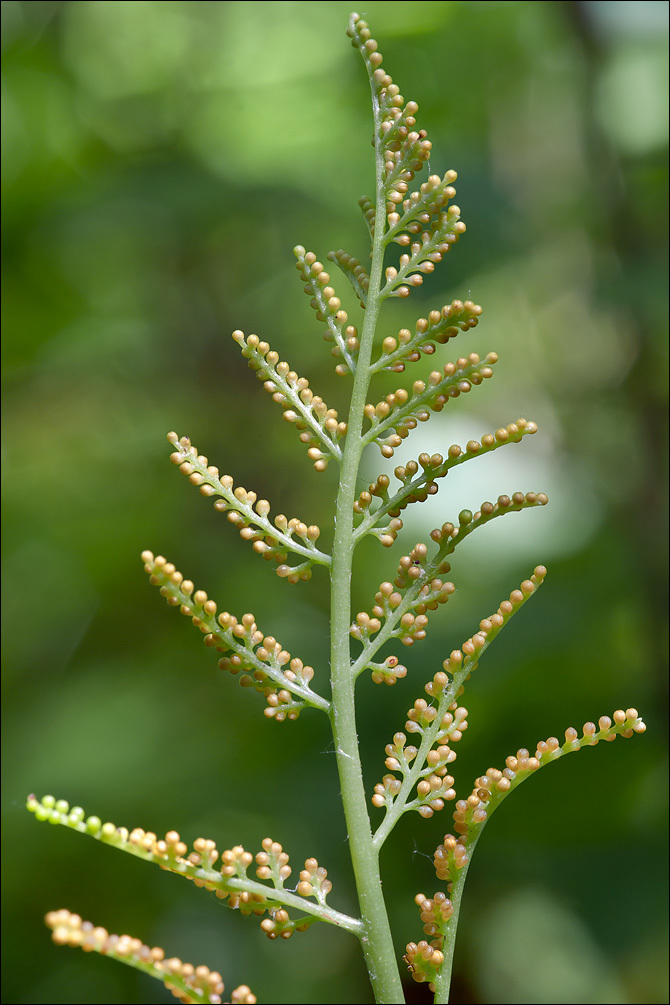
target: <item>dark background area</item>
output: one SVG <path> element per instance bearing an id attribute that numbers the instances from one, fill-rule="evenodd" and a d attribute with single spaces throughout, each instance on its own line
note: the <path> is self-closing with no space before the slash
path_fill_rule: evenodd
<path id="1" fill-rule="evenodd" d="M 320 524 L 329 541 L 337 470 L 315 475 L 301 445 L 228 336 L 237 327 L 264 337 L 336 408 L 347 399 L 294 267 L 293 246 L 367 254 L 357 197 L 373 189 L 368 92 L 362 65 L 345 38 L 348 2 L 3 2 L 4 254 L 4 994 L 6 1003 L 172 1002 L 164 988 L 128 968 L 51 945 L 42 917 L 60 906 L 222 973 L 228 990 L 248 982 L 261 1002 L 371 1001 L 356 941 L 323 925 L 278 944 L 202 890 L 61 828 L 38 827 L 24 809 L 27 793 L 51 793 L 119 825 L 216 838 L 220 849 L 240 843 L 255 853 L 265 835 L 282 842 L 297 873 L 308 855 L 329 868 L 335 908 L 356 910 L 334 763 L 324 719 L 314 712 L 283 726 L 264 720 L 261 700 L 221 672 L 186 620 L 169 611 L 141 571 L 140 550 L 162 552 L 228 611 L 254 611 L 260 625 L 312 666 L 327 694 L 327 582 L 318 569 L 309 585 L 282 583 L 168 462 L 167 430 L 189 435 L 210 460 L 285 514 Z M 539 435 L 452 473 L 436 498 L 408 516 L 404 549 L 467 505 L 519 489 L 549 492 L 550 507 L 500 521 L 463 547 L 452 568 L 458 592 L 432 621 L 426 641 L 401 654 L 411 671 L 394 689 L 360 681 L 360 736 L 369 789 L 384 774 L 383 749 L 439 665 L 540 561 L 550 568 L 545 586 L 498 640 L 467 689 L 470 724 L 453 771 L 462 795 L 476 775 L 517 749 L 622 707 L 637 706 L 650 727 L 644 736 L 583 751 L 523 786 L 489 824 L 468 879 L 456 958 L 455 1002 L 666 1002 L 666 545 L 667 3 L 462 2 L 370 3 L 364 8 L 390 71 L 433 141 L 432 171 L 459 170 L 458 198 L 469 232 L 420 292 L 388 309 L 384 335 L 458 296 L 484 305 L 480 327 L 439 352 L 441 361 L 472 351 L 499 351 L 498 377 L 412 434 L 393 463 L 475 437 L 524 415 L 539 422 Z M 404 818 L 384 851 L 385 883 L 398 949 L 423 935 L 413 895 L 437 890 L 431 855 L 452 822 L 448 810 L 430 820 Z M 378 583 L 391 575 L 398 557 L 370 543 L 355 570 L 356 609 L 369 609 Z M 409 1000 L 428 1001 L 427 991 L 413 984 Z M 383 468 L 371 455 L 369 477 Z"/>

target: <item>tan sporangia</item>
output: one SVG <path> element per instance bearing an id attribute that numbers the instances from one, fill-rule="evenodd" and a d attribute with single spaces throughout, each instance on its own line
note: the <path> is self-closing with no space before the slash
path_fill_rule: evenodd
<path id="1" fill-rule="evenodd" d="M 381 346 L 381 355 L 371 367 L 372 371 L 387 370 L 398 373 L 403 372 L 407 363 L 418 362 L 425 355 L 430 356 L 435 353 L 437 345 L 443 345 L 461 333 L 477 326 L 483 308 L 471 301 L 455 300 L 438 310 L 431 311 L 427 318 L 420 318 L 416 321 L 414 334 L 409 328 L 401 328 L 395 336 L 388 336 L 383 339 Z"/>
<path id="2" fill-rule="evenodd" d="M 430 899 L 419 893 L 415 898 L 415 902 L 419 908 L 421 920 L 424 924 L 423 932 L 431 939 L 438 937 L 442 934 L 447 923 L 453 915 L 453 905 L 445 893 L 440 891 L 434 894 Z"/>
<path id="3" fill-rule="evenodd" d="M 383 473 L 361 493 L 353 505 L 355 516 L 360 518 L 354 533 L 355 540 L 366 534 L 375 535 L 382 545 L 390 548 L 402 527 L 401 512 L 410 504 L 424 501 L 438 492 L 438 479 L 444 478 L 451 469 L 479 455 L 490 452 L 510 443 L 519 443 L 524 436 L 534 434 L 537 430 L 537 423 L 520 418 L 514 422 L 491 433 L 484 434 L 480 440 L 469 440 L 465 447 L 453 443 L 448 449 L 446 455 L 421 453 L 419 457 L 395 468 L 394 475 L 401 484 L 400 488 L 391 494 L 389 476 Z M 387 524 L 384 518 L 390 518 Z"/>
<path id="4" fill-rule="evenodd" d="M 267 500 L 258 498 L 256 493 L 234 483 L 231 475 L 221 475 L 217 467 L 210 465 L 207 457 L 199 453 L 188 437 L 179 437 L 177 433 L 169 432 L 167 438 L 173 449 L 170 459 L 188 479 L 190 483 L 198 487 L 201 494 L 214 500 L 214 506 L 217 511 L 226 513 L 228 519 L 238 530 L 242 539 L 250 542 L 254 551 L 268 561 L 275 560 L 277 575 L 291 583 L 309 580 L 313 564 L 330 565 L 331 557 L 317 549 L 316 544 L 321 532 L 317 525 L 308 525 L 298 518 L 287 519 L 283 514 L 278 514 L 271 523 L 269 516 L 271 507 Z M 289 553 L 297 556 L 303 560 L 295 565 L 287 564 Z"/>
<path id="5" fill-rule="evenodd" d="M 300 873 L 300 879 L 296 891 L 301 897 L 313 897 L 321 904 L 325 904 L 328 895 L 332 889 L 332 883 L 327 877 L 327 870 L 319 865 L 317 859 L 311 857 L 305 861 L 305 867 Z"/>
<path id="6" fill-rule="evenodd" d="M 456 362 L 446 363 L 441 371 L 432 371 L 426 380 L 416 380 L 409 391 L 401 387 L 375 404 L 370 403 L 365 406 L 364 413 L 371 425 L 364 435 L 364 441 L 377 443 L 383 456 L 389 458 L 393 455 L 394 451 L 417 425 L 428 420 L 432 412 L 441 412 L 449 400 L 458 397 L 493 376 L 493 367 L 498 360 L 497 354 L 489 353 L 482 362 L 478 354 L 473 353 L 466 357 L 461 357 Z"/>
<path id="7" fill-rule="evenodd" d="M 335 343 L 331 351 L 333 356 L 340 361 L 336 367 L 336 374 L 341 375 L 355 372 L 359 344 L 358 331 L 355 325 L 351 324 L 347 312 L 344 308 L 331 283 L 330 275 L 314 253 L 306 251 L 303 246 L 299 245 L 294 248 L 294 253 L 297 259 L 296 267 L 304 283 L 304 290 L 310 297 L 310 304 L 316 313 L 317 320 L 326 323 L 327 327 L 323 337 L 325 341 Z M 343 252 L 338 252 L 343 263 L 348 261 L 352 264 L 347 273 L 349 279 L 356 282 L 361 295 L 364 291 L 363 284 L 367 275 L 358 261 L 354 267 L 353 260 Z M 353 274 L 356 268 L 362 270 L 357 277 Z"/>
<path id="8" fill-rule="evenodd" d="M 277 721 L 294 720 L 306 704 L 326 711 L 330 704 L 309 688 L 309 684 L 314 674 L 313 669 L 284 649 L 274 636 L 266 635 L 259 630 L 253 614 L 247 613 L 239 619 L 225 610 L 217 614 L 217 605 L 204 591 L 199 590 L 162 556 L 154 556 L 152 552 L 146 551 L 141 554 L 145 570 L 152 584 L 158 586 L 169 606 L 178 607 L 181 614 L 190 619 L 203 635 L 204 644 L 222 654 L 229 653 L 219 660 L 219 667 L 234 674 L 244 671 L 240 679 L 241 686 L 254 688 L 265 696 L 268 704 L 264 714 Z"/>
<path id="9" fill-rule="evenodd" d="M 96 952 L 142 971 L 162 981 L 168 990 L 185 1005 L 216 1005 L 223 1002 L 224 984 L 220 974 L 204 965 L 195 966 L 176 957 L 167 957 L 163 949 L 159 947 L 150 947 L 137 938 L 125 934 L 119 935 L 111 934 L 104 928 L 83 920 L 80 916 L 65 909 L 48 912 L 44 921 L 52 931 L 52 938 L 55 944 L 81 948 L 86 952 Z M 255 1005 L 257 1000 L 247 985 L 239 985 L 231 994 L 230 1005 Z"/>
<path id="10" fill-rule="evenodd" d="M 425 940 L 421 940 L 418 944 L 411 942 L 407 944 L 405 954 L 403 958 L 407 965 L 412 979 L 419 983 L 428 982 L 430 990 L 434 993 L 435 989 L 434 982 L 444 962 L 444 955 L 440 950 L 435 948 Z"/>

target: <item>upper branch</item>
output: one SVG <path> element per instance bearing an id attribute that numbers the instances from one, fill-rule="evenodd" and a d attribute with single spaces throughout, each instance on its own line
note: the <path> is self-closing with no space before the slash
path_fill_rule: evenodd
<path id="1" fill-rule="evenodd" d="M 443 603 L 454 590 L 453 583 L 444 583 L 436 577 L 451 570 L 448 559 L 460 542 L 481 526 L 505 514 L 547 504 L 549 498 L 543 493 L 517 493 L 511 497 L 501 494 L 496 503 L 484 502 L 475 514 L 468 510 L 460 511 L 458 526 L 446 523 L 432 531 L 430 536 L 439 548 L 430 556 L 426 544 L 417 543 L 410 554 L 401 557 L 393 584 L 383 584 L 371 620 L 368 615 L 358 616 L 357 623 L 351 628 L 352 634 L 363 642 L 363 650 L 351 667 L 355 677 L 369 667 L 374 656 L 387 641 L 398 636 L 403 644 L 410 646 L 425 637 L 428 611 Z"/>
<path id="2" fill-rule="evenodd" d="M 483 435 L 481 441 L 469 440 L 464 449 L 455 443 L 449 447 L 446 459 L 440 454 L 429 455 L 422 452 L 417 461 L 411 460 L 404 465 L 396 467 L 394 473 L 403 486 L 391 495 L 388 491 L 389 480 L 387 475 L 380 475 L 378 479 L 360 494 L 354 506 L 355 513 L 365 516 L 354 532 L 356 541 L 380 526 L 380 521 L 389 516 L 396 521 L 402 511 L 411 503 L 424 501 L 438 491 L 437 479 L 445 477 L 452 468 L 476 457 L 495 450 L 509 443 L 520 442 L 524 436 L 534 434 L 538 428 L 535 422 L 520 418 L 515 422 Z M 395 528 L 384 527 L 380 539 L 382 544 L 390 546 L 395 539 Z M 380 499 L 377 509 L 370 509 L 373 497 Z"/>
<path id="3" fill-rule="evenodd" d="M 312 564 L 331 565 L 331 556 L 318 550 L 315 544 L 321 532 L 317 525 L 308 526 L 296 517 L 289 520 L 282 514 L 275 517 L 273 525 L 268 518 L 270 503 L 265 499 L 258 500 L 256 493 L 239 486 L 235 487 L 231 475 L 220 475 L 218 468 L 209 465 L 207 457 L 199 454 L 187 436 L 180 439 L 176 433 L 170 432 L 167 439 L 175 448 L 170 458 L 188 478 L 191 483 L 199 487 L 201 494 L 210 497 L 219 496 L 214 507 L 220 512 L 227 512 L 229 521 L 237 527 L 242 538 L 251 542 L 255 551 L 266 559 L 273 559 L 278 563 L 277 574 L 291 582 L 310 578 Z M 291 552 L 303 558 L 303 562 L 297 566 L 286 566 L 287 552 Z M 296 534 L 304 543 L 294 540 Z"/>
<path id="4" fill-rule="evenodd" d="M 331 278 L 313 252 L 307 252 L 304 247 L 298 245 L 293 249 L 297 259 L 296 267 L 305 284 L 304 291 L 311 296 L 310 304 L 316 312 L 317 319 L 328 324 L 323 340 L 336 343 L 332 351 L 332 355 L 344 359 L 336 368 L 337 374 L 355 373 L 357 355 L 359 344 L 357 327 L 349 323 L 348 315 L 331 284 Z M 345 270 L 349 279 L 354 282 L 353 261 L 343 253 L 338 253 L 351 263 L 351 270 Z M 362 292 L 361 283 L 356 280 L 356 284 Z M 364 273 L 357 260 L 355 264 Z"/>
<path id="5" fill-rule="evenodd" d="M 231 335 L 242 348 L 242 353 L 249 361 L 249 366 L 257 372 L 257 376 L 264 381 L 264 388 L 283 409 L 285 420 L 295 424 L 300 433 L 300 440 L 308 445 L 308 456 L 314 463 L 315 470 L 324 471 L 329 461 L 329 454 L 341 462 L 342 452 L 338 442 L 346 433 L 346 423 L 338 422 L 338 411 L 329 408 L 320 396 L 316 396 L 309 387 L 309 381 L 289 368 L 289 364 L 280 360 L 278 354 L 265 342 L 260 341 L 256 335 L 245 336 L 242 331 L 236 330 Z"/>
<path id="6" fill-rule="evenodd" d="M 492 367 L 499 361 L 496 353 L 489 353 L 482 362 L 478 354 L 472 352 L 467 358 L 460 358 L 454 363 L 446 363 L 442 372 L 434 371 L 429 374 L 428 381 L 418 380 L 413 383 L 411 392 L 401 388 L 390 394 L 375 405 L 370 403 L 365 406 L 365 413 L 370 422 L 370 428 L 363 434 L 364 443 L 377 442 L 383 456 L 391 457 L 394 451 L 416 426 L 421 421 L 428 421 L 431 411 L 440 412 L 451 398 L 456 398 L 494 375 Z"/>
<path id="7" fill-rule="evenodd" d="M 225 611 L 217 615 L 217 604 L 202 590 L 194 591 L 194 584 L 184 578 L 180 572 L 162 556 L 155 557 L 149 550 L 142 553 L 145 570 L 170 605 L 178 607 L 204 635 L 204 644 L 220 653 L 232 652 L 232 656 L 219 660 L 219 667 L 236 674 L 241 670 L 246 672 L 240 679 L 240 685 L 254 688 L 264 694 L 268 703 L 265 714 L 279 721 L 296 719 L 300 710 L 305 704 L 318 708 L 327 713 L 330 709 L 330 703 L 308 687 L 315 671 L 290 655 L 273 636 L 265 636 L 258 628 L 253 614 L 247 613 L 239 620 L 233 615 Z M 292 701 L 291 694 L 298 700 Z"/>

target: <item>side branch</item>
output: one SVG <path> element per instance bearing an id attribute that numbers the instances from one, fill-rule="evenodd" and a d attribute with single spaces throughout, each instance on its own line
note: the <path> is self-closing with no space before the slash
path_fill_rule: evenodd
<path id="1" fill-rule="evenodd" d="M 229 521 L 237 527 L 243 539 L 251 541 L 255 551 L 267 559 L 274 558 L 279 564 L 277 574 L 291 582 L 310 578 L 309 570 L 313 564 L 329 566 L 332 558 L 316 548 L 315 542 L 321 534 L 317 525 L 308 526 L 302 521 L 295 518 L 289 520 L 281 513 L 272 524 L 268 518 L 271 506 L 267 500 L 258 500 L 256 493 L 239 486 L 235 487 L 231 475 L 220 475 L 218 468 L 209 465 L 207 457 L 200 455 L 188 437 L 179 438 L 177 433 L 170 432 L 167 438 L 174 448 L 170 459 L 207 498 L 219 497 L 214 506 L 220 512 L 227 512 Z M 292 567 L 285 564 L 288 551 L 307 559 L 301 565 Z M 304 545 L 295 540 L 294 534 L 302 538 Z"/>
<path id="2" fill-rule="evenodd" d="M 419 456 L 418 461 L 410 461 L 404 466 L 396 467 L 394 474 L 402 483 L 402 487 L 391 496 L 387 490 L 387 476 L 382 487 L 378 482 L 371 485 L 369 491 L 361 494 L 355 508 L 356 513 L 366 513 L 365 517 L 355 530 L 354 537 L 357 541 L 378 526 L 380 520 L 387 516 L 397 518 L 409 503 L 424 501 L 439 490 L 435 480 L 443 477 L 453 468 L 477 456 L 483 455 L 509 443 L 519 443 L 524 436 L 534 434 L 538 428 L 535 422 L 520 418 L 514 422 L 482 436 L 481 441 L 469 440 L 464 449 L 456 444 L 450 445 L 446 459 L 440 454 L 429 455 L 425 453 Z M 373 495 L 381 498 L 381 503 L 373 512 L 369 510 Z"/>
<path id="3" fill-rule="evenodd" d="M 423 699 L 418 699 L 409 713 L 405 727 L 408 732 L 421 737 L 419 749 L 405 747 L 406 736 L 401 732 L 394 735 L 394 744 L 387 747 L 386 768 L 403 775 L 402 782 L 388 774 L 375 788 L 374 805 L 386 807 L 386 816 L 375 835 L 375 844 L 380 848 L 402 815 L 414 809 L 427 818 L 444 807 L 444 799 L 450 800 L 456 797 L 452 778 L 446 774 L 446 765 L 456 759 L 456 753 L 447 745 L 458 741 L 467 725 L 467 710 L 456 706 L 456 701 L 464 683 L 476 668 L 484 653 L 511 618 L 535 593 L 545 580 L 546 568 L 538 566 L 529 580 L 525 580 L 519 589 L 512 591 L 509 600 L 502 603 L 495 614 L 481 621 L 478 632 L 445 660 L 442 668 L 425 687 L 425 692 L 436 704 L 430 705 Z M 410 802 L 410 796 L 417 782 L 417 797 Z"/>
<path id="4" fill-rule="evenodd" d="M 382 352 L 377 360 L 371 366 L 372 373 L 384 370 L 400 373 L 405 370 L 406 363 L 417 362 L 421 359 L 421 354 L 432 355 L 435 351 L 436 344 L 443 345 L 463 332 L 476 327 L 483 308 L 469 300 L 464 303 L 457 299 L 438 310 L 430 311 L 427 319 L 422 317 L 416 320 L 414 334 L 407 328 L 400 329 L 395 337 L 387 336 L 382 343 Z"/>
<path id="5" fill-rule="evenodd" d="M 449 1001 L 451 973 L 461 899 L 471 858 L 484 826 L 494 810 L 510 792 L 544 765 L 585 746 L 593 746 L 601 740 L 613 742 L 617 735 L 627 738 L 645 731 L 646 727 L 635 708 L 615 710 L 613 717 L 601 716 L 597 722 L 584 723 L 581 739 L 577 730 L 571 727 L 566 730 L 564 745 L 554 736 L 538 743 L 533 757 L 527 749 L 518 749 L 516 756 L 507 757 L 505 770 L 491 768 L 476 780 L 469 799 L 457 801 L 453 816 L 456 835 L 448 833 L 434 854 L 434 863 L 438 879 L 447 883 L 447 897 L 442 890 L 429 899 L 420 893 L 415 899 L 420 910 L 425 932 L 432 942 L 409 943 L 405 959 L 414 979 L 419 982 L 429 981 L 435 996 L 434 1002 L 443 1005 Z"/>
<path id="6" fill-rule="evenodd" d="M 431 411 L 440 412 L 451 398 L 456 398 L 493 376 L 493 367 L 498 361 L 497 353 L 489 353 L 482 362 L 478 354 L 473 353 L 445 365 L 442 372 L 434 371 L 429 374 L 427 381 L 415 380 L 410 393 L 402 387 L 375 405 L 370 403 L 365 406 L 365 414 L 371 425 L 363 437 L 364 443 L 377 442 L 383 456 L 389 458 L 419 422 L 429 420 Z M 387 436 L 390 429 L 395 431 Z"/>
<path id="7" fill-rule="evenodd" d="M 65 909 L 48 912 L 44 921 L 52 931 L 52 939 L 55 945 L 77 947 L 86 952 L 96 952 L 140 971 L 164 983 L 165 987 L 185 1005 L 221 1005 L 224 985 L 220 974 L 204 965 L 194 966 L 175 957 L 167 958 L 162 947 L 149 947 L 138 938 L 127 935 L 109 934 L 106 929 L 87 921 Z M 256 1005 L 257 999 L 247 985 L 240 985 L 229 994 L 232 1005 Z"/>
<path id="8" fill-rule="evenodd" d="M 240 346 L 243 354 L 249 361 L 249 365 L 264 382 L 264 388 L 283 409 L 285 420 L 295 424 L 300 433 L 300 441 L 308 445 L 308 456 L 314 463 L 315 470 L 322 471 L 326 469 L 330 455 L 341 462 L 342 452 L 338 442 L 346 433 L 346 424 L 338 421 L 338 412 L 328 407 L 321 397 L 314 394 L 309 387 L 309 381 L 292 370 L 267 343 L 260 340 L 253 334 L 246 337 L 242 331 L 236 329 L 231 336 Z M 328 452 L 323 454 L 322 447 Z"/>
<path id="9" fill-rule="evenodd" d="M 458 240 L 467 228 L 460 218 L 460 207 L 452 205 L 434 221 L 434 228 L 429 231 L 422 230 L 418 241 L 410 242 L 410 254 L 403 253 L 400 257 L 399 268 L 388 267 L 385 272 L 387 282 L 380 294 L 383 300 L 389 297 L 408 297 L 411 287 L 415 288 L 423 284 L 423 275 L 434 271 L 435 266 Z M 398 229 L 402 230 L 408 227 L 402 220 L 386 234 L 386 241 Z M 408 214 L 407 220 L 413 219 L 413 214 Z M 420 188 L 431 183 L 432 178 Z M 456 172 L 448 172 L 446 177 Z M 435 176 L 439 184 L 439 177 Z M 392 213 L 390 218 L 396 215 Z"/>
<path id="10" fill-rule="evenodd" d="M 359 344 L 357 327 L 349 323 L 348 315 L 330 283 L 331 278 L 313 252 L 307 252 L 303 246 L 298 245 L 293 249 L 297 260 L 296 266 L 305 285 L 303 290 L 312 297 L 310 304 L 316 312 L 317 320 L 327 323 L 327 331 L 324 335 L 324 340 L 336 344 L 332 351 L 333 355 L 345 360 L 336 367 L 336 374 L 342 375 L 355 373 L 357 355 Z"/>
<path id="11" fill-rule="evenodd" d="M 423 621 L 419 634 L 416 630 L 416 620 L 412 613 L 421 602 L 421 597 L 432 593 L 435 576 L 451 571 L 447 559 L 455 550 L 458 544 L 477 528 L 504 514 L 547 504 L 549 498 L 543 493 L 517 493 L 510 497 L 503 494 L 496 503 L 484 502 L 474 516 L 470 510 L 463 510 L 459 515 L 459 527 L 447 522 L 431 532 L 431 537 L 438 545 L 438 550 L 429 558 L 426 544 L 417 544 L 410 554 L 402 557 L 398 566 L 398 574 L 389 592 L 382 593 L 380 613 L 374 612 L 374 619 L 368 619 L 367 630 L 362 634 L 363 650 L 351 667 L 352 676 L 356 677 L 365 670 L 381 647 L 397 634 L 398 626 L 407 627 L 406 635 L 399 635 L 405 646 L 425 636 Z M 447 584 L 449 592 L 453 592 L 453 584 Z M 426 618 L 423 610 L 419 617 Z"/>
<path id="12" fill-rule="evenodd" d="M 176 831 L 167 832 L 165 839 L 158 840 L 156 835 L 138 828 L 132 830 L 109 823 L 102 823 L 99 817 L 91 816 L 86 818 L 82 807 L 70 807 L 65 800 L 56 800 L 50 795 L 39 800 L 32 794 L 27 801 L 27 808 L 38 820 L 64 826 L 192 881 L 195 885 L 216 893 L 220 899 L 229 898 L 229 906 L 242 909 L 242 913 L 261 912 L 278 904 L 293 908 L 311 917 L 337 926 L 358 935 L 362 932 L 362 922 L 331 908 L 324 903 L 314 903 L 278 884 L 272 887 L 246 877 L 246 870 L 255 859 L 240 846 L 221 854 L 221 871 L 211 867 L 219 856 L 213 841 L 198 839 L 194 844 L 194 851 L 189 854 L 187 846 Z M 268 859 L 267 854 L 259 853 L 255 860 Z M 262 845 L 272 845 L 268 838 Z M 314 895 L 310 888 L 309 897 Z"/>
<path id="13" fill-rule="evenodd" d="M 245 614 L 240 621 L 234 616 L 225 611 L 216 616 L 217 606 L 203 590 L 194 591 L 194 584 L 188 580 L 162 556 L 154 556 L 152 552 L 146 551 L 141 554 L 145 570 L 150 577 L 150 582 L 158 587 L 170 606 L 177 607 L 204 635 L 204 644 L 220 653 L 232 652 L 232 656 L 219 660 L 219 667 L 235 674 L 241 671 L 250 671 L 240 678 L 241 686 L 252 687 L 264 694 L 268 702 L 265 714 L 281 722 L 284 718 L 295 719 L 305 704 L 329 713 L 330 703 L 308 687 L 314 671 L 281 647 L 280 643 L 272 636 L 264 636 L 257 626 L 253 614 Z M 291 702 L 291 694 L 297 698 L 299 702 Z"/>

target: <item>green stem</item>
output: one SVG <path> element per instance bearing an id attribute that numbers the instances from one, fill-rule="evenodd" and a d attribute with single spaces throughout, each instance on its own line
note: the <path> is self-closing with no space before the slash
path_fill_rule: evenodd
<path id="1" fill-rule="evenodd" d="M 331 581 L 331 664 L 332 702 L 330 714 L 351 856 L 364 930 L 361 941 L 376 1002 L 382 1003 L 404 1003 L 404 997 L 381 884 L 378 851 L 373 842 L 358 746 L 354 695 L 355 679 L 352 673 L 350 645 L 352 564 L 355 545 L 353 519 L 357 477 L 364 445 L 361 437 L 365 403 L 371 377 L 370 368 L 373 342 L 381 304 L 379 292 L 382 280 L 384 249 L 382 240 L 385 224 L 385 198 L 383 188 L 383 159 L 378 138 L 376 144 L 376 219 L 369 295 L 361 336 L 358 363 L 354 379 L 336 510 L 336 525 L 332 556 Z M 379 102 L 373 85 L 372 95 L 375 118 L 375 137 L 379 135 Z"/>
<path id="2" fill-rule="evenodd" d="M 481 831 L 468 844 L 468 860 L 462 869 L 457 870 L 449 896 L 453 906 L 453 913 L 445 930 L 442 949 L 444 957 L 444 962 L 434 982 L 435 990 L 434 1001 L 435 1005 L 448 1005 L 449 1001 L 454 954 L 458 927 L 459 915 L 463 891 L 473 851 L 480 835 Z"/>

